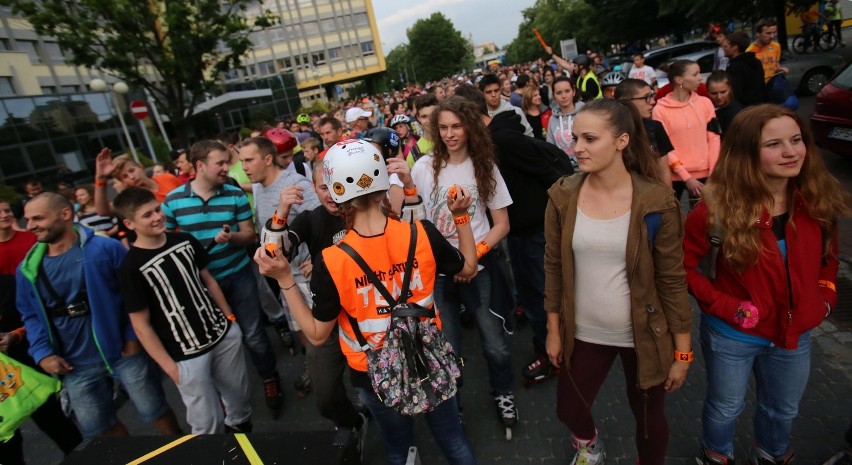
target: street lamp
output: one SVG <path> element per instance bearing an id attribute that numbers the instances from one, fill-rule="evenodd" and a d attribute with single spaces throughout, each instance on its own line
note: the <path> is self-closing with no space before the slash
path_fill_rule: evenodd
<path id="1" fill-rule="evenodd" d="M 118 116 L 127 142 L 133 157 L 136 162 L 139 163 L 139 158 L 134 146 L 124 119 L 115 96 L 110 95 L 108 98 L 111 100 Z M 94 79 L 89 83 L 89 87 L 96 92 L 105 92 L 109 89 L 107 83 L 101 79 Z M 112 92 L 121 95 L 127 94 L 129 92 L 129 88 L 126 83 L 119 81 L 112 85 Z"/>

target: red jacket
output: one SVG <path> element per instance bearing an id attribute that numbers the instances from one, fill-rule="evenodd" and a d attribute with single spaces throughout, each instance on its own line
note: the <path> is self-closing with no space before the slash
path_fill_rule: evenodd
<path id="1" fill-rule="evenodd" d="M 765 211 L 758 223 L 763 252 L 757 263 L 741 273 L 732 269 L 723 256 L 724 238 L 717 260 L 715 281 L 711 281 L 697 269 L 704 256 L 710 252 L 707 205 L 701 201 L 687 217 L 684 244 L 684 261 L 689 291 L 696 298 L 702 311 L 718 317 L 739 331 L 768 339 L 778 346 L 787 349 L 796 349 L 799 336 L 820 324 L 826 316 L 826 302 L 833 308 L 838 298 L 834 287 L 838 271 L 837 248 L 837 231 L 833 237 L 830 258 L 823 258 L 823 237 L 819 224 L 807 214 L 804 198 L 796 194 L 791 217 L 786 226 L 787 264 L 786 270 L 772 227 L 772 217 Z M 759 322 L 754 328 L 744 329 L 735 322 L 734 314 L 742 301 L 750 301 L 759 309 Z"/>

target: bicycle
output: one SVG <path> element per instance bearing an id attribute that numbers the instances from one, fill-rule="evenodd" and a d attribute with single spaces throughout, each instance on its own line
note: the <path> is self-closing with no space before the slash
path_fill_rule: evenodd
<path id="1" fill-rule="evenodd" d="M 805 31 L 795 36 L 792 42 L 792 47 L 795 52 L 801 54 L 805 53 L 808 47 L 813 47 L 814 51 L 819 50 L 826 52 L 830 51 L 837 47 L 838 43 L 836 35 L 829 31 L 824 29 L 824 25 L 819 25 L 811 34 L 810 42 Z"/>

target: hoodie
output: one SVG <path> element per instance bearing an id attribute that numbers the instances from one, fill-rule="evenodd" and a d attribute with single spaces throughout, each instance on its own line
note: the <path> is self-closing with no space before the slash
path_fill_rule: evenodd
<path id="1" fill-rule="evenodd" d="M 117 271 L 127 251 L 119 241 L 94 235 L 93 230 L 80 226 L 75 226 L 83 253 L 83 269 L 91 316 L 93 340 L 107 368 L 111 371 L 111 364 L 120 358 L 124 343 L 129 340 L 137 340 L 124 308 L 117 277 Z M 16 273 L 16 304 L 26 328 L 30 354 L 37 363 L 49 355 L 59 355 L 58 341 L 35 284 L 40 264 L 47 252 L 47 243 L 36 243 L 27 254 Z"/>
<path id="2" fill-rule="evenodd" d="M 578 111 L 584 106 L 584 102 L 580 101 L 575 103 L 575 107 L 573 111 L 567 114 L 563 113 L 558 107 L 554 109 L 548 124 L 546 141 L 555 145 L 564 151 L 570 158 L 576 172 L 578 168 L 578 164 L 573 150 L 574 144 L 572 133 L 574 118 Z"/>
<path id="3" fill-rule="evenodd" d="M 488 116 L 493 117 L 498 114 L 504 112 L 513 112 L 521 117 L 520 123 L 524 126 L 524 135 L 531 137 L 533 137 L 533 130 L 526 118 L 523 112 L 520 108 L 513 105 L 504 100 L 500 99 L 500 103 L 496 110 L 488 109 Z"/>
<path id="4" fill-rule="evenodd" d="M 674 149 L 669 155 L 670 166 L 673 173 L 673 181 L 685 181 L 691 178 L 702 179 L 708 177 L 712 172 L 718 159 L 720 150 L 720 138 L 718 134 L 708 130 L 708 124 L 715 119 L 715 108 L 710 100 L 693 92 L 687 102 L 680 102 L 675 99 L 673 94 L 667 95 L 659 101 L 653 110 L 653 119 L 661 122 L 670 138 Z"/>

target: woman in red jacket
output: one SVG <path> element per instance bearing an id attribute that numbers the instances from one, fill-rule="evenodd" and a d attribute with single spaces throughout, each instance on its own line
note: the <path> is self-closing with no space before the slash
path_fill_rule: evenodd
<path id="1" fill-rule="evenodd" d="M 722 147 L 720 159 L 699 203 L 687 218 L 683 253 L 689 289 L 703 310 L 700 335 L 707 371 L 708 385 L 702 418 L 703 428 L 700 457 L 704 464 L 732 464 L 735 421 L 744 408 L 750 373 L 754 372 L 758 405 L 754 414 L 754 442 L 748 462 L 755 465 L 786 464 L 793 458 L 790 442 L 791 427 L 807 383 L 810 364 L 810 331 L 829 315 L 836 302 L 838 218 L 849 213 L 849 199 L 837 181 L 826 170 L 808 129 L 793 111 L 774 105 L 748 107 L 734 118 Z M 715 258 L 715 271 L 706 276 L 697 269 L 704 256 Z M 722 246 L 714 251 L 710 240 L 720 238 Z"/>

